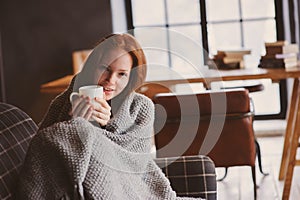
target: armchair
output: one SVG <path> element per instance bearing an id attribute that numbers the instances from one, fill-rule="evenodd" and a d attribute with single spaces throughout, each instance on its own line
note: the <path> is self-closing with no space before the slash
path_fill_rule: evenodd
<path id="1" fill-rule="evenodd" d="M 25 157 L 30 141 L 36 133 L 38 127 L 32 119 L 24 112 L 15 106 L 3 103 L 0 102 L 0 181 L 0 199 L 12 199 L 21 167 L 24 161 Z M 212 200 L 216 199 L 216 189 L 215 170 L 213 162 L 205 156 L 193 156 L 189 157 L 169 158 L 160 159 L 160 158 L 155 159 L 156 162 L 170 180 L 172 186 L 179 196 L 191 196 L 207 198 L 207 199 Z"/>
<path id="2" fill-rule="evenodd" d="M 216 167 L 250 166 L 252 171 L 254 194 L 256 198 L 256 186 L 255 169 L 256 147 L 252 121 L 253 113 L 250 107 L 250 98 L 246 89 L 229 89 L 231 90 L 213 91 L 208 91 L 196 94 L 178 95 L 170 93 L 157 94 L 153 99 L 156 104 L 155 139 L 155 143 L 157 150 L 157 157 L 183 156 L 194 155 L 208 155 L 214 162 Z"/>
<path id="3" fill-rule="evenodd" d="M 25 155 L 31 139 L 35 134 L 37 130 L 37 126 L 33 120 L 24 112 L 18 108 L 14 106 L 0 102 L 0 167 L 0 199 L 12 199 L 13 194 L 17 181 L 19 172 L 23 162 L 25 158 Z"/>

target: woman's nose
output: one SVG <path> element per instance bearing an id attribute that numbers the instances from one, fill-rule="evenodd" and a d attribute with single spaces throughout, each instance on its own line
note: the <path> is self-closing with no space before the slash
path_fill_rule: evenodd
<path id="1" fill-rule="evenodd" d="M 115 83 L 116 82 L 116 78 L 117 78 L 115 74 L 113 73 L 109 73 L 106 79 L 106 81 L 110 82 L 111 83 Z"/>

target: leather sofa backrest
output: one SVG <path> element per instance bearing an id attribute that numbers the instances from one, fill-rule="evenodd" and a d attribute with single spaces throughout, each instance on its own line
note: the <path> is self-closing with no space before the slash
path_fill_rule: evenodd
<path id="1" fill-rule="evenodd" d="M 255 156 L 256 154 L 252 120 L 253 114 L 250 108 L 250 100 L 247 89 L 235 89 L 233 90 L 225 90 L 214 92 L 210 91 L 202 93 L 189 95 L 163 94 L 156 95 L 153 100 L 156 105 L 155 126 L 155 143 L 157 150 L 157 157 L 167 157 L 187 155 L 208 155 L 214 162 L 217 167 L 224 167 L 244 165 L 255 166 Z"/>

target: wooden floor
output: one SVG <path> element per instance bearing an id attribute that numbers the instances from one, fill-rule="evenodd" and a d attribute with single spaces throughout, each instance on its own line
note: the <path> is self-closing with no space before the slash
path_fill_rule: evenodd
<path id="1" fill-rule="evenodd" d="M 259 171 L 257 166 L 256 174 L 257 184 L 259 188 L 257 190 L 257 200 L 277 200 L 281 199 L 283 188 L 283 181 L 279 181 L 278 178 L 279 171 L 283 146 L 283 136 L 273 136 L 271 137 L 258 137 L 257 139 L 261 147 L 262 159 L 263 170 L 270 174 L 267 176 L 263 176 Z M 218 190 L 218 200 L 250 200 L 254 199 L 253 186 L 250 167 L 230 167 L 227 176 L 224 180 L 217 183 Z M 295 167 L 290 196 L 290 200 L 300 200 L 300 167 Z M 223 175 L 224 169 L 220 168 L 217 168 L 217 176 L 221 177 Z M 300 156 L 300 152 L 296 155 Z"/>

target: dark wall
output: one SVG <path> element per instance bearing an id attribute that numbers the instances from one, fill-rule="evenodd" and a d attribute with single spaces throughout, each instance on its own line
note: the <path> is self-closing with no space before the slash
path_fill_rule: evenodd
<path id="1" fill-rule="evenodd" d="M 0 0 L 0 29 L 1 33 L 4 73 L 6 97 L 6 101 L 21 108 L 31 115 L 41 115 L 36 113 L 41 102 L 41 95 L 39 92 L 40 85 L 47 82 L 64 76 L 72 73 L 72 51 L 81 49 L 92 48 L 95 43 L 102 37 L 112 32 L 112 22 L 111 15 L 110 0 L 91 0 L 87 1 L 81 0 L 46 0 L 42 1 L 38 0 L 21 1 L 13 0 Z M 39 112 L 45 112 L 43 109 Z"/>

